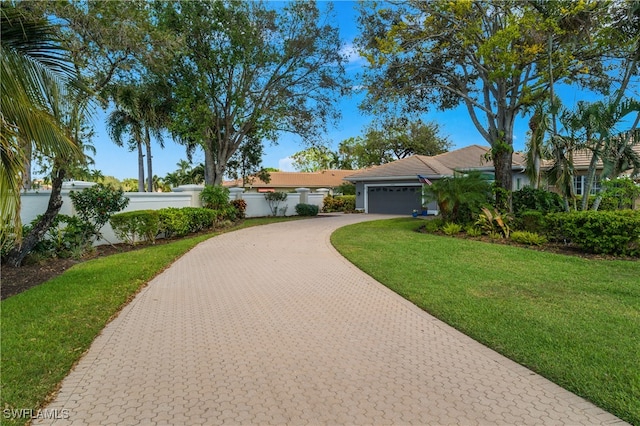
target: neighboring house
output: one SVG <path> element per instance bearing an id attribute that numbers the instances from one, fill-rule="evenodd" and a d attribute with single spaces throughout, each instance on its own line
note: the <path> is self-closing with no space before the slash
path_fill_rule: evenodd
<path id="1" fill-rule="evenodd" d="M 344 179 L 356 184 L 356 208 L 367 213 L 396 214 L 411 214 L 413 210 L 423 210 L 422 185 L 417 175 L 420 175 L 431 181 L 452 176 L 457 171 L 463 172 L 473 170 L 478 170 L 493 175 L 494 169 L 492 161 L 486 159 L 491 148 L 476 145 L 473 145 L 434 156 L 416 155 L 354 173 Z M 528 184 L 528 178 L 524 175 L 525 165 L 525 157 L 519 153 L 514 153 L 512 166 L 513 174 L 513 189 L 516 190 Z M 433 202 L 425 208 L 431 213 L 437 213 L 437 204 Z"/>
<path id="2" fill-rule="evenodd" d="M 325 170 L 316 172 L 270 172 L 270 182 L 266 183 L 256 177 L 250 177 L 244 185 L 246 192 L 290 192 L 300 187 L 309 188 L 313 193 L 322 188 L 329 189 L 331 195 L 334 189 L 344 183 L 344 178 L 357 172 L 353 170 Z M 242 179 L 224 182 L 224 186 L 231 187 L 243 187 Z"/>

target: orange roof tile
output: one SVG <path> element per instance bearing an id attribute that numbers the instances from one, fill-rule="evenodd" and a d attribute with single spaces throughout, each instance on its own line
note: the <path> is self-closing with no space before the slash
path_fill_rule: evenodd
<path id="1" fill-rule="evenodd" d="M 247 184 L 248 187 L 261 188 L 296 188 L 300 187 L 323 188 L 321 187 L 331 188 L 336 187 L 344 183 L 343 178 L 356 172 L 352 170 L 324 170 L 317 172 L 270 172 L 270 182 L 266 183 L 255 177 L 253 182 Z M 228 181 L 224 182 L 224 186 L 231 187 L 238 186 L 242 186 L 242 179 L 234 181 Z"/>

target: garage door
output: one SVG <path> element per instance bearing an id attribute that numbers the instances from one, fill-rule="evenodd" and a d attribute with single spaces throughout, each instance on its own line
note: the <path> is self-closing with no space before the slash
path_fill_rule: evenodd
<path id="1" fill-rule="evenodd" d="M 421 210 L 421 186 L 384 186 L 382 187 L 369 187 L 367 192 L 368 198 L 368 213 L 410 215 L 414 209 Z"/>

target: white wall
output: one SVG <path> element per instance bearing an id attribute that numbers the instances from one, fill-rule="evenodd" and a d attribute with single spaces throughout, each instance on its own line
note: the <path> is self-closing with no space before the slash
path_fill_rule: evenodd
<path id="1" fill-rule="evenodd" d="M 145 193 L 129 192 L 124 194 L 130 200 L 128 205 L 122 212 L 141 210 L 157 210 L 168 207 L 201 207 L 201 202 L 199 196 L 204 187 L 195 185 L 187 185 L 182 187 L 174 188 L 175 192 L 167 193 Z M 46 211 L 51 191 L 31 191 L 21 194 L 21 219 L 23 224 L 28 224 L 38 216 Z M 230 194 L 230 200 L 238 198 L 244 199 L 247 204 L 246 217 L 263 217 L 273 215 L 263 194 L 255 193 L 243 193 L 237 190 Z M 326 192 L 320 193 L 289 193 L 286 200 L 280 203 L 280 208 L 286 207 L 285 216 L 296 215 L 295 205 L 299 203 L 301 198 L 307 196 L 307 204 L 318 205 L 321 211 Z M 63 203 L 59 214 L 74 215 L 73 207 L 69 194 L 72 190 L 81 190 L 93 184 L 84 182 L 68 182 L 63 185 L 62 195 Z M 116 238 L 111 226 L 107 223 L 101 231 L 106 241 L 102 240 L 96 244 L 118 243 L 122 242 Z M 279 211 L 278 216 L 283 214 Z"/>

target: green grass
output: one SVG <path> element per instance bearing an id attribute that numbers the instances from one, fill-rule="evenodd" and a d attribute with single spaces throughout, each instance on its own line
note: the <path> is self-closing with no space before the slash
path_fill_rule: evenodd
<path id="1" fill-rule="evenodd" d="M 430 313 L 479 341 L 625 420 L 640 425 L 640 262 L 585 259 L 502 245 L 417 233 L 416 220 L 404 218 L 355 224 L 338 230 L 332 235 L 332 243 L 347 259 L 391 289 Z"/>
<path id="2" fill-rule="evenodd" d="M 1 405 L 2 409 L 37 409 L 42 405 L 108 322 L 146 283 L 198 243 L 219 234 L 219 232 L 200 236 L 89 261 L 74 266 L 61 275 L 41 285 L 2 301 L 0 305 Z M 290 218 L 261 218 L 247 220 L 230 230 L 295 219 Z M 18 420 L 5 419 L 1 413 L 2 424 L 17 424 Z"/>

